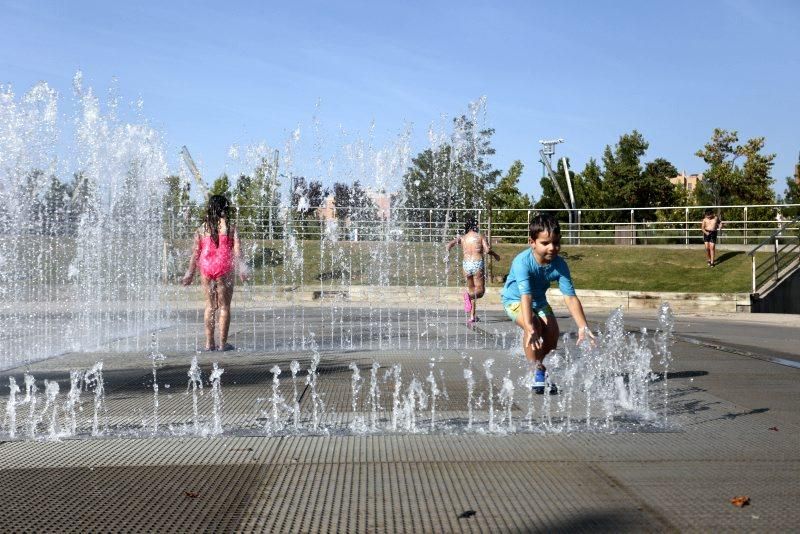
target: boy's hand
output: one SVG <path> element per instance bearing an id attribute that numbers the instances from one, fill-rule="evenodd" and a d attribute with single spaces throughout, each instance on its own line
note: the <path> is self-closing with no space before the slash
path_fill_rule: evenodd
<path id="1" fill-rule="evenodd" d="M 193 280 L 194 274 L 194 273 L 187 272 L 181 279 L 181 283 L 183 286 L 187 286 L 191 284 Z"/>
<path id="2" fill-rule="evenodd" d="M 580 328 L 579 327 L 578 334 L 577 344 L 579 344 L 586 340 L 587 335 L 592 346 L 596 346 L 596 339 L 594 335 L 591 331 L 588 326 Z"/>
<path id="3" fill-rule="evenodd" d="M 531 327 L 531 328 L 525 330 L 525 346 L 531 345 L 530 346 L 537 350 L 541 348 L 542 344 L 542 339 L 539 335 L 535 328 Z"/>

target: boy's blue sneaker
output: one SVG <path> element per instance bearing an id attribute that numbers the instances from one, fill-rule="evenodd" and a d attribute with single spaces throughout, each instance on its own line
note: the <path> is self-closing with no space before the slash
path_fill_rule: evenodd
<path id="1" fill-rule="evenodd" d="M 540 395 L 544 394 L 547 387 L 546 378 L 546 371 L 543 369 L 536 369 L 534 376 L 534 380 L 533 384 L 532 389 L 535 394 Z M 553 383 L 549 383 L 549 394 L 553 395 L 558 393 L 558 387 Z"/>
<path id="2" fill-rule="evenodd" d="M 535 394 L 543 394 L 546 385 L 545 381 L 546 375 L 544 369 L 538 369 L 538 367 L 535 371 L 533 385 L 532 387 Z"/>

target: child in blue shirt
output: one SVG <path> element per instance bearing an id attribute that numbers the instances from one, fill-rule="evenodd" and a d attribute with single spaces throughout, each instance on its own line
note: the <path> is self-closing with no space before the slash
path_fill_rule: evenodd
<path id="1" fill-rule="evenodd" d="M 536 394 L 544 394 L 546 369 L 543 363 L 544 357 L 558 345 L 559 329 L 555 316 L 546 299 L 546 292 L 552 281 L 557 281 L 570 313 L 578 326 L 578 343 L 584 341 L 587 336 L 594 341 L 594 336 L 589 329 L 583 309 L 574 289 L 566 261 L 558 255 L 560 248 L 560 226 L 554 218 L 548 215 L 537 215 L 529 225 L 529 248 L 517 255 L 513 261 L 502 294 L 502 302 L 507 315 L 523 330 L 522 343 L 526 358 L 535 368 L 533 389 Z M 552 383 L 550 393 L 557 393 L 556 386 Z"/>

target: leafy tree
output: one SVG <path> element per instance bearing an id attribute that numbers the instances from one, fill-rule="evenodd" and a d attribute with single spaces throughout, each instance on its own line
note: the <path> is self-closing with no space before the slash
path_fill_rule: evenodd
<path id="1" fill-rule="evenodd" d="M 501 231 L 524 235 L 526 231 L 527 215 L 526 211 L 499 211 L 508 209 L 519 210 L 529 210 L 534 208 L 530 198 L 519 190 L 519 183 L 524 167 L 521 161 L 516 160 L 494 188 L 490 190 L 487 196 L 488 207 L 492 208 L 493 224 L 504 227 Z"/>
<path id="2" fill-rule="evenodd" d="M 787 204 L 800 204 L 800 180 L 796 177 L 786 177 L 786 188 L 783 201 Z M 796 217 L 800 215 L 800 207 L 796 206 L 782 209 L 782 212 L 785 217 Z M 798 171 L 800 171 L 800 165 L 798 165 Z"/>
<path id="3" fill-rule="evenodd" d="M 696 155 L 704 160 L 709 167 L 704 174 L 704 178 L 698 185 L 696 193 L 701 204 L 721 205 L 726 204 L 764 204 L 774 202 L 774 196 L 771 189 L 773 180 L 770 176 L 775 154 L 761 154 L 765 141 L 764 137 L 751 138 L 744 144 L 740 146 L 737 132 L 720 129 L 715 129 L 710 142 L 705 145 L 703 149 L 697 151 Z M 744 164 L 740 166 L 736 161 L 744 157 Z"/>
<path id="4" fill-rule="evenodd" d="M 551 210 L 555 209 L 562 210 L 551 214 L 562 220 L 569 220 L 568 212 L 564 208 L 564 204 L 551 179 L 549 176 L 545 176 L 540 179 L 540 185 L 542 189 L 542 195 L 535 205 L 536 209 L 541 210 Z M 568 204 L 570 201 L 562 159 L 556 160 L 556 166 L 553 170 L 555 179 Z M 575 179 L 575 173 L 569 170 L 570 178 L 574 184 Z"/>
<path id="5" fill-rule="evenodd" d="M 636 201 L 635 206 L 650 207 L 660 207 L 673 206 L 678 198 L 676 186 L 668 180 L 678 175 L 678 171 L 673 164 L 662 158 L 657 158 L 646 164 L 641 176 L 633 185 L 633 195 Z M 654 219 L 653 212 L 642 212 L 640 216 L 644 219 Z"/>
<path id="6" fill-rule="evenodd" d="M 590 158 L 583 170 L 580 174 L 576 175 L 574 182 L 576 201 L 579 209 L 588 208 L 599 208 L 605 206 L 602 178 L 602 171 L 595 158 Z M 583 211 L 581 215 L 582 222 L 600 222 L 605 220 L 603 212 L 593 211 Z"/>
<path id="7" fill-rule="evenodd" d="M 321 222 L 317 214 L 318 207 L 321 207 L 328 192 L 322 186 L 322 182 L 313 180 L 309 184 L 303 176 L 291 177 L 293 185 L 290 200 L 290 204 L 292 211 L 297 219 L 299 227 L 304 230 L 304 235 L 309 235 L 309 231 L 315 229 L 318 233 Z"/>
<path id="8" fill-rule="evenodd" d="M 237 218 L 240 231 L 250 232 L 260 236 L 273 238 L 280 232 L 280 224 L 278 212 L 280 201 L 279 183 L 276 168 L 267 158 L 263 158 L 256 168 L 253 176 L 240 175 L 233 192 L 233 197 L 237 207 Z"/>
<path id="9" fill-rule="evenodd" d="M 167 236 L 174 237 L 191 234 L 192 216 L 197 210 L 196 206 L 190 199 L 191 184 L 177 175 L 170 175 L 165 178 L 166 185 L 166 189 L 163 200 L 164 218 L 164 229 Z"/>
<path id="10" fill-rule="evenodd" d="M 603 157 L 603 198 L 605 205 L 600 207 L 609 208 L 640 207 L 636 194 L 636 185 L 642 174 L 641 160 L 650 145 L 636 129 L 629 134 L 623 134 L 612 151 L 611 146 L 606 146 Z M 608 213 L 608 220 L 621 221 L 628 220 L 629 216 L 625 211 L 613 211 Z"/>
<path id="11" fill-rule="evenodd" d="M 405 215 L 410 221 L 426 221 L 430 218 L 434 222 L 447 224 L 456 218 L 453 211 L 458 208 L 472 210 L 486 208 L 487 191 L 491 190 L 501 173 L 493 168 L 488 158 L 496 153 L 491 144 L 491 137 L 494 133 L 493 128 L 478 130 L 474 122 L 466 116 L 460 116 L 453 120 L 453 130 L 449 142 L 423 151 L 412 159 L 412 163 L 403 178 L 404 195 Z"/>
<path id="12" fill-rule="evenodd" d="M 209 196 L 214 195 L 222 195 L 231 198 L 231 191 L 230 182 L 227 174 L 223 174 L 215 180 L 212 185 L 209 191 Z"/>
<path id="13" fill-rule="evenodd" d="M 68 187 L 55 176 L 51 174 L 49 186 L 44 195 L 42 205 L 42 233 L 49 236 L 64 235 L 68 232 L 68 220 L 69 210 L 68 201 L 70 197 Z"/>

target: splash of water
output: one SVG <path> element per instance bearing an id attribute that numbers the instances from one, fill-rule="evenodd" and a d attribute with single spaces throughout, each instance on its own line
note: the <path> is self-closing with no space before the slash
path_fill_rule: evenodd
<path id="1" fill-rule="evenodd" d="M 195 354 L 192 358 L 188 372 L 187 396 L 191 390 L 192 398 L 192 424 L 195 435 L 201 435 L 202 431 L 198 411 L 198 396 L 203 394 L 202 372 L 198 363 L 197 355 Z"/>
<path id="2" fill-rule="evenodd" d="M 16 437 L 16 395 L 21 392 L 14 377 L 9 377 L 9 395 L 5 409 L 5 419 L 4 426 L 7 426 L 9 437 L 12 439 Z"/>
<path id="3" fill-rule="evenodd" d="M 292 404 L 293 422 L 293 427 L 295 432 L 299 431 L 300 419 L 300 408 L 297 383 L 297 374 L 300 369 L 300 363 L 296 360 L 292 360 L 290 364 L 290 369 L 293 388 L 293 400 Z"/>
<path id="4" fill-rule="evenodd" d="M 212 399 L 212 422 L 211 435 L 217 436 L 223 434 L 223 429 L 221 421 L 223 399 L 221 381 L 221 377 L 224 372 L 224 369 L 219 368 L 217 362 L 213 362 L 212 371 L 210 375 Z"/>
<path id="5" fill-rule="evenodd" d="M 485 375 L 487 382 L 488 414 L 488 427 L 489 431 L 495 431 L 494 408 L 493 379 L 492 366 L 495 360 L 490 358 L 485 360 L 483 364 Z"/>

